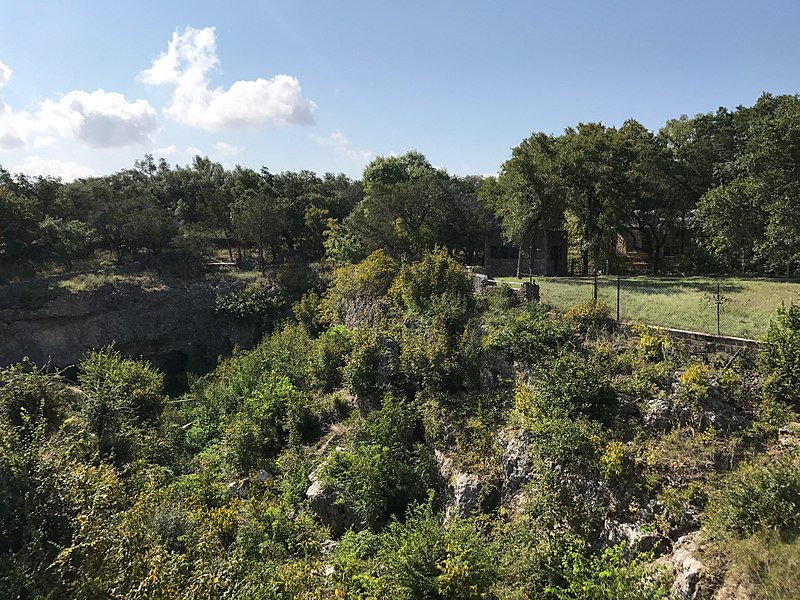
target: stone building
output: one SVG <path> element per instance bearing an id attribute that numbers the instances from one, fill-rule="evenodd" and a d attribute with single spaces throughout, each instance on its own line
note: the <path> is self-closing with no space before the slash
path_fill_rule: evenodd
<path id="1" fill-rule="evenodd" d="M 491 277 L 516 275 L 518 261 L 522 252 L 520 268 L 520 273 L 545 276 L 567 276 L 568 265 L 567 254 L 567 236 L 565 230 L 537 230 L 533 236 L 532 242 L 521 248 L 504 239 L 499 228 L 495 228 L 486 236 L 484 255 L 484 271 Z"/>

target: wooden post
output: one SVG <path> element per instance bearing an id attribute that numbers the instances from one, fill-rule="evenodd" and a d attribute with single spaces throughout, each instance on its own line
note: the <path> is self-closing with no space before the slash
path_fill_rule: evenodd
<path id="1" fill-rule="evenodd" d="M 617 278 L 617 304 L 616 319 L 619 323 L 620 319 L 620 275 L 618 275 Z"/>
<path id="2" fill-rule="evenodd" d="M 594 274 L 593 289 L 593 300 L 596 302 L 598 298 L 598 277 L 597 272 L 596 270 Z"/>
<path id="3" fill-rule="evenodd" d="M 717 285 L 716 304 L 717 310 L 717 335 L 721 335 L 720 328 L 720 310 L 721 302 L 720 285 L 718 282 Z"/>

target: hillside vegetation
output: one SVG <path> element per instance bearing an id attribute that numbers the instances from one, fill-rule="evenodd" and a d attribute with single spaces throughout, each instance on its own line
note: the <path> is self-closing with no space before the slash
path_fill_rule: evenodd
<path id="1" fill-rule="evenodd" d="M 74 382 L 24 361 L 0 372 L 0 598 L 442 598 L 653 599 L 679 597 L 793 598 L 798 587 L 800 508 L 800 309 L 791 305 L 774 316 L 760 354 L 693 356 L 653 329 L 613 330 L 603 305 L 585 302 L 559 316 L 502 289 L 477 297 L 463 268 L 440 250 L 403 264 L 379 250 L 360 262 L 338 268 L 326 289 L 306 293 L 293 307 L 294 318 L 276 324 L 255 349 L 227 358 L 178 398 L 165 395 L 162 375 L 147 363 L 127 358 L 113 348 L 88 353 Z"/>

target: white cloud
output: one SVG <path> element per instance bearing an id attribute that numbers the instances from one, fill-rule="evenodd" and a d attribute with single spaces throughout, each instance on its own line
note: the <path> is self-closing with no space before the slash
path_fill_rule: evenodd
<path id="1" fill-rule="evenodd" d="M 316 140 L 321 145 L 333 147 L 335 151 L 340 157 L 363 165 L 370 161 L 373 156 L 371 152 L 367 151 L 354 149 L 345 135 L 339 129 L 328 136 L 321 137 L 317 137 Z"/>
<path id="2" fill-rule="evenodd" d="M 201 29 L 187 28 L 182 33 L 174 32 L 168 46 L 167 51 L 154 60 L 152 66 L 139 75 L 143 82 L 153 85 L 173 85 L 174 89 L 171 104 L 162 110 L 166 117 L 183 124 L 209 130 L 265 125 L 292 124 L 303 125 L 314 124 L 315 103 L 302 98 L 300 83 L 295 77 L 281 74 L 268 79 L 242 80 L 236 81 L 227 90 L 220 88 L 209 89 L 208 72 L 218 65 L 214 27 Z"/>
<path id="3" fill-rule="evenodd" d="M 213 145 L 218 154 L 231 157 L 240 154 L 241 148 L 228 144 L 224 142 L 218 142 Z"/>
<path id="4" fill-rule="evenodd" d="M 0 149 L 11 149 L 23 147 L 26 142 L 26 131 L 28 127 L 27 120 L 25 113 L 20 115 L 16 113 L 7 105 L 0 101 Z"/>
<path id="5" fill-rule="evenodd" d="M 197 147 L 191 146 L 186 148 L 186 153 L 193 157 L 196 156 L 205 156 L 205 154 L 202 149 L 201 149 Z"/>
<path id="6" fill-rule="evenodd" d="M 129 103 L 122 94 L 99 89 L 91 92 L 77 90 L 69 92 L 57 100 L 44 100 L 37 116 L 36 129 L 46 132 L 53 132 L 62 137 L 74 136 L 93 147 L 113 147 L 145 143 L 158 128 L 157 113 L 146 100 L 139 99 Z"/>
<path id="7" fill-rule="evenodd" d="M 175 153 L 177 149 L 175 145 L 173 144 L 174 145 L 170 145 L 156 149 L 156 153 L 162 155 L 168 155 L 173 154 Z"/>
<path id="8" fill-rule="evenodd" d="M 42 136 L 38 135 L 33 138 L 32 146 L 35 148 L 39 148 L 46 147 L 50 145 L 55 141 L 55 137 L 51 136 Z"/>
<path id="9" fill-rule="evenodd" d="M 78 178 L 88 177 L 95 174 L 94 170 L 84 165 L 70 161 L 63 161 L 55 159 L 45 159 L 35 156 L 28 156 L 23 163 L 16 165 L 11 168 L 11 172 L 22 173 L 32 176 L 46 176 L 59 177 L 66 181 L 71 181 Z"/>
<path id="10" fill-rule="evenodd" d="M 13 70 L 2 62 L 0 59 L 0 87 L 3 87 L 9 81 L 12 74 L 13 74 Z"/>
<path id="11" fill-rule="evenodd" d="M 0 148 L 19 148 L 29 144 L 36 148 L 51 143 L 55 137 L 81 140 L 90 146 L 98 148 L 113 147 L 145 143 L 158 128 L 157 111 L 145 100 L 139 99 L 129 103 L 123 94 L 98 89 L 92 92 L 73 90 L 56 99 L 47 99 L 40 103 L 38 110 L 34 115 L 26 111 L 17 112 L 0 100 Z M 0 62 L 0 83 L 7 82 L 12 71 Z"/>

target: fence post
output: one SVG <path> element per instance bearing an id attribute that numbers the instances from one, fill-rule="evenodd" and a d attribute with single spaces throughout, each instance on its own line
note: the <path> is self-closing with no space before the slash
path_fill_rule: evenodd
<path id="1" fill-rule="evenodd" d="M 598 298 L 598 275 L 596 269 L 594 273 L 593 288 L 593 300 L 596 302 Z"/>
<path id="2" fill-rule="evenodd" d="M 717 285 L 716 300 L 716 308 L 717 330 L 717 336 L 721 335 L 720 324 L 720 308 L 721 304 L 720 285 L 718 281 Z"/>
<path id="3" fill-rule="evenodd" d="M 616 315 L 616 319 L 619 323 L 620 319 L 620 275 L 618 275 L 617 278 L 617 288 L 616 309 L 617 307 Z"/>

